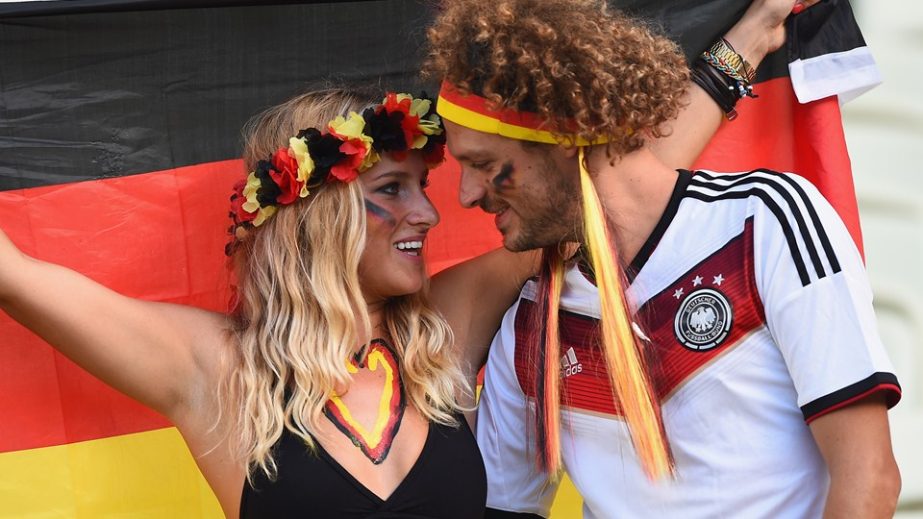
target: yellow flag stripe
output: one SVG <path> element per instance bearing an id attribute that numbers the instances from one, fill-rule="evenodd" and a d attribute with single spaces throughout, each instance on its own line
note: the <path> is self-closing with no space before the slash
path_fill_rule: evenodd
<path id="1" fill-rule="evenodd" d="M 569 478 L 565 475 L 562 479 L 551 508 L 550 519 L 569 519 L 582 517 L 582 511 L 583 501 L 577 490 Z"/>
<path id="2" fill-rule="evenodd" d="M 170 428 L 65 445 L 0 454 L 0 504 L 0 518 L 5 519 L 93 519 L 111 517 L 126 519 L 182 518 L 224 519 L 219 504 L 196 466 L 177 429 Z M 551 513 L 552 519 L 563 519 L 580 516 L 581 498 L 566 477 L 557 494 Z"/>
<path id="3" fill-rule="evenodd" d="M 43 518 L 91 518 L 114 517 L 133 519 L 174 517 L 220 519 L 224 517 L 217 501 L 194 462 L 178 431 L 174 427 L 140 433 L 57 446 L 0 454 L 0 518 L 34 519 Z"/>

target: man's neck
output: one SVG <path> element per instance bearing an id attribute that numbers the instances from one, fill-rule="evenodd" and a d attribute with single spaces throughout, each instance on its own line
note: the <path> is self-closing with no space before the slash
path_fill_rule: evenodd
<path id="1" fill-rule="evenodd" d="M 608 215 L 610 228 L 620 260 L 626 265 L 633 260 L 657 225 L 667 207 L 677 180 L 677 172 L 663 164 L 646 147 L 619 158 L 612 166 L 601 148 L 588 156 L 589 170 L 603 207 Z"/>

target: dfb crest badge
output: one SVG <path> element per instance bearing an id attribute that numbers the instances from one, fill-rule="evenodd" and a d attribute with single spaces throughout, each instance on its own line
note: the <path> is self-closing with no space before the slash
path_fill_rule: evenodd
<path id="1" fill-rule="evenodd" d="M 681 303 L 675 317 L 674 324 L 674 334 L 683 347 L 695 351 L 707 351 L 719 346 L 726 338 L 730 331 L 733 319 L 732 308 L 726 297 L 720 291 L 710 288 L 703 288 L 690 292 Z"/>

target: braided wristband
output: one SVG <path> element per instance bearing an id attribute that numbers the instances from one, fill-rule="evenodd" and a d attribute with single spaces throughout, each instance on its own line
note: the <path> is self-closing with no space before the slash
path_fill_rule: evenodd
<path id="1" fill-rule="evenodd" d="M 726 38 L 721 38 L 719 41 L 725 45 L 740 61 L 740 66 L 739 71 L 748 83 L 753 83 L 756 73 L 755 69 L 736 50 Z"/>
<path id="2" fill-rule="evenodd" d="M 722 38 L 716 41 L 707 51 L 703 52 L 702 57 L 710 64 L 730 77 L 740 82 L 751 84 L 755 77 L 755 72 L 748 62 L 740 56 L 726 40 Z"/>

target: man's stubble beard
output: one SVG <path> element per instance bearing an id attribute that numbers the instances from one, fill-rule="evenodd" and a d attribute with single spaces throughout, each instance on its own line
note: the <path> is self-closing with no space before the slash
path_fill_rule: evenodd
<path id="1" fill-rule="evenodd" d="M 576 178 L 558 170 L 555 163 L 549 156 L 542 164 L 540 178 L 547 179 L 541 189 L 537 189 L 534 198 L 534 204 L 529 208 L 524 207 L 517 213 L 520 218 L 520 231 L 510 243 L 504 241 L 504 245 L 508 250 L 516 252 L 538 249 L 571 241 L 577 241 L 582 234 L 581 229 L 582 223 L 581 219 L 582 209 L 580 193 Z M 528 214 L 523 214 L 528 210 Z"/>

